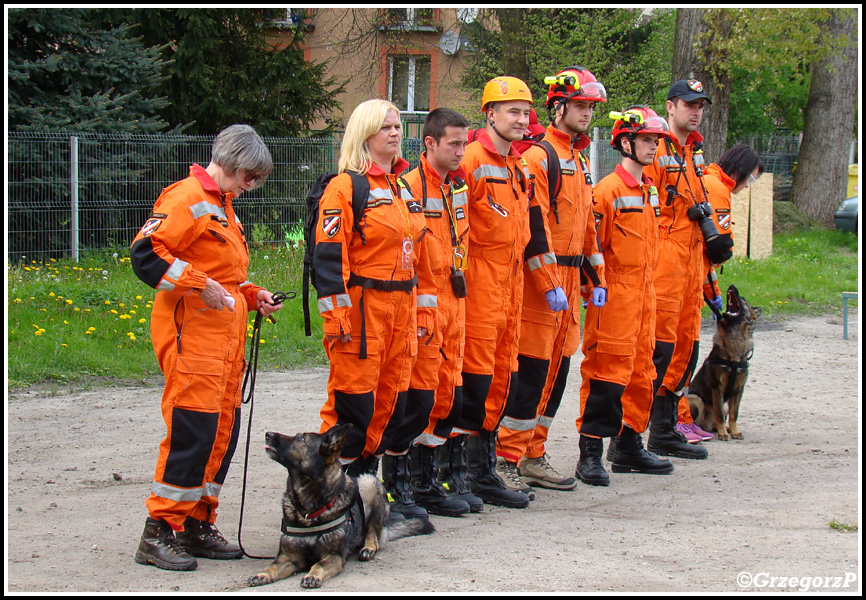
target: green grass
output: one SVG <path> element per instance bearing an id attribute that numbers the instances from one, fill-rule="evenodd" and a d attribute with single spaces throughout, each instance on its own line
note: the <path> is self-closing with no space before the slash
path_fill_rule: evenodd
<path id="1" fill-rule="evenodd" d="M 10 389 L 45 382 L 81 385 L 96 380 L 141 381 L 161 377 L 150 341 L 150 306 L 156 292 L 139 281 L 131 269 L 127 249 L 88 254 L 78 264 L 69 260 L 7 264 L 8 288 L 8 378 Z M 841 292 L 858 290 L 858 239 L 854 235 L 825 230 L 777 234 L 772 257 L 763 260 L 731 259 L 719 277 L 722 291 L 733 282 L 752 305 L 763 307 L 765 318 L 782 318 L 796 314 L 841 313 Z M 273 291 L 297 291 L 298 297 L 285 303 L 284 309 L 275 314 L 276 324 L 264 321 L 260 338 L 259 370 L 276 370 L 327 363 L 321 341 L 321 319 L 312 300 L 313 337 L 304 336 L 301 291 L 303 246 L 297 249 L 283 245 L 278 248 L 253 248 L 248 279 Z"/>
<path id="2" fill-rule="evenodd" d="M 829 523 L 829 527 L 837 531 L 848 533 L 856 533 L 858 530 L 858 526 L 855 524 L 851 524 L 843 522 L 837 521 L 834 517 Z"/>

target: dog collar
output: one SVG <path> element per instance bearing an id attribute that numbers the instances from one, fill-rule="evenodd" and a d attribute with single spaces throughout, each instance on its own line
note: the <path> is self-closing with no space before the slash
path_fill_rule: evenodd
<path id="1" fill-rule="evenodd" d="M 319 516 L 334 506 L 335 498 L 318 510 L 312 513 L 305 515 L 304 519 L 313 519 Z"/>

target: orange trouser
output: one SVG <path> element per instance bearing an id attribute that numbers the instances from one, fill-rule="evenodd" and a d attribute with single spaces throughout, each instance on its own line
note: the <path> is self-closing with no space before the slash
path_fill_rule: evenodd
<path id="1" fill-rule="evenodd" d="M 654 359 L 657 371 L 655 386 L 657 395 L 664 395 L 666 391 L 680 392 L 690 381 L 697 358 L 704 280 L 706 274 L 703 270 L 703 247 L 699 232 L 686 242 L 666 236 L 662 228 L 659 243 L 659 258 L 654 280 L 657 298 L 656 325 L 656 351 Z M 669 358 L 660 355 L 670 353 Z"/>
<path id="2" fill-rule="evenodd" d="M 529 285 L 525 288 L 518 362 L 519 366 L 515 392 L 505 411 L 498 434 L 497 454 L 517 463 L 522 456 L 537 458 L 543 456 L 550 426 L 560 405 L 570 363 L 569 357 L 577 351 L 580 340 L 579 320 L 581 299 L 579 294 L 580 276 L 579 268 L 565 266 L 560 268 L 559 274 L 563 289 L 568 295 L 569 308 L 565 311 L 551 312 L 544 295 Z"/>
<path id="3" fill-rule="evenodd" d="M 186 516 L 213 523 L 217 517 L 218 497 L 237 443 L 240 421 L 241 389 L 247 316 L 246 301 L 236 285 L 222 285 L 235 299 L 235 311 L 207 309 L 198 294 L 158 291 L 152 308 L 151 331 L 155 353 L 166 382 L 162 399 L 162 411 L 168 433 L 161 443 L 150 497 L 145 501 L 151 518 L 165 520 L 174 530 L 182 530 Z"/>
<path id="4" fill-rule="evenodd" d="M 395 428 L 402 423 L 411 371 L 417 355 L 416 292 L 390 291 L 367 289 L 363 291 L 366 328 L 367 358 L 359 358 L 361 338 L 361 286 L 353 286 L 348 289 L 353 309 L 349 314 L 353 339 L 347 343 L 322 341 L 331 364 L 327 389 L 329 397 L 319 413 L 322 419 L 321 432 L 326 431 L 338 422 L 352 424 L 340 457 L 342 462 L 351 462 L 358 458 L 382 454 L 388 448 Z"/>
<path id="5" fill-rule="evenodd" d="M 580 415 L 576 421 L 580 434 L 598 438 L 618 436 L 624 423 L 638 433 L 645 431 L 649 420 L 652 403 L 655 372 L 653 361 L 656 310 L 653 295 L 641 282 L 640 275 L 622 276 L 609 272 L 607 276 L 608 300 L 604 307 L 588 306 L 584 325 L 583 360 L 581 367 Z"/>
<path id="6" fill-rule="evenodd" d="M 480 430 L 495 431 L 503 414 L 511 388 L 511 381 L 517 370 L 518 341 L 520 332 L 520 317 L 524 277 L 520 264 L 499 262 L 481 254 L 476 248 L 470 252 L 470 266 L 467 272 L 467 285 L 468 289 L 464 362 L 463 367 L 463 406 L 455 434 L 476 433 Z"/>
<path id="7" fill-rule="evenodd" d="M 448 439 L 462 409 L 462 374 L 465 339 L 465 300 L 457 298 L 450 289 L 450 282 L 446 279 L 446 287 L 437 291 L 438 306 L 436 328 L 433 339 L 429 344 L 424 339 L 419 342 L 418 357 L 411 377 L 409 394 L 410 404 L 400 436 L 422 445 L 433 447 L 441 445 Z M 412 399 L 417 394 L 422 400 L 415 402 L 419 415 L 411 415 Z M 423 407 L 423 392 L 429 396 L 430 408 L 424 414 Z"/>

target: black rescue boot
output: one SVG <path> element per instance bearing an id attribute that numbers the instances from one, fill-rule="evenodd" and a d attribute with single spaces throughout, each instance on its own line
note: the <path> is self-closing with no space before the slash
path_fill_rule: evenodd
<path id="1" fill-rule="evenodd" d="M 148 517 L 137 551 L 134 556 L 135 563 L 146 565 L 151 564 L 161 569 L 177 571 L 195 570 L 197 566 L 197 560 L 185 551 L 177 540 L 174 532 L 168 523 L 163 520 L 158 520 Z"/>
<path id="2" fill-rule="evenodd" d="M 674 472 L 674 466 L 670 460 L 662 459 L 644 449 L 641 436 L 629 427 L 625 426 L 616 441 L 614 455 L 612 461 L 612 471 L 616 473 L 625 473 L 634 472 L 652 474 L 668 474 Z"/>
<path id="3" fill-rule="evenodd" d="M 583 435 L 579 436 L 579 446 L 580 454 L 578 463 L 576 468 L 575 475 L 583 482 L 590 485 L 603 486 L 608 486 L 610 482 L 608 474 L 604 468 L 602 461 L 603 445 L 603 440 L 600 438 L 595 438 Z"/>
<path id="4" fill-rule="evenodd" d="M 391 513 L 400 513 L 407 519 L 414 518 L 429 518 L 427 511 L 422 507 L 416 504 L 412 491 L 410 480 L 409 453 L 398 456 L 385 455 L 382 460 L 383 481 L 387 494 Z"/>
<path id="5" fill-rule="evenodd" d="M 647 450 L 658 455 L 669 456 L 691 459 L 705 459 L 709 456 L 707 448 L 700 444 L 690 444 L 683 435 L 676 431 L 675 426 L 678 415 L 679 397 L 668 390 L 664 396 L 655 395 L 651 412 L 650 432 L 647 444 Z"/>
<path id="6" fill-rule="evenodd" d="M 462 500 L 468 504 L 472 513 L 483 512 L 483 501 L 472 493 L 468 479 L 468 468 L 467 441 L 469 436 L 464 434 L 448 439 L 439 450 L 439 480 L 442 486 L 451 496 Z"/>
<path id="7" fill-rule="evenodd" d="M 511 508 L 526 508 L 530 502 L 530 498 L 522 492 L 510 490 L 502 479 L 496 472 L 496 432 L 481 430 L 478 436 L 471 436 L 467 442 L 469 474 L 469 481 L 472 492 L 486 503 Z"/>
<path id="8" fill-rule="evenodd" d="M 438 452 L 436 448 L 422 445 L 414 445 L 410 451 L 410 463 L 412 491 L 416 504 L 426 509 L 428 513 L 451 517 L 456 517 L 470 512 L 470 506 L 465 500 L 455 496 L 450 496 L 438 480 Z"/>
<path id="9" fill-rule="evenodd" d="M 186 552 L 194 556 L 222 560 L 239 559 L 243 557 L 243 552 L 238 545 L 228 542 L 218 530 L 215 525 L 205 521 L 200 521 L 187 516 L 184 525 L 184 531 L 176 533 L 176 538 Z"/>

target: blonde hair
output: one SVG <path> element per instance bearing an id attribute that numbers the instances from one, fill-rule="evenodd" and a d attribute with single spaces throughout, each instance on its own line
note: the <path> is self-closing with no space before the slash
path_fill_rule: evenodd
<path id="1" fill-rule="evenodd" d="M 348 121 L 342 141 L 339 162 L 339 172 L 350 170 L 365 173 L 371 168 L 374 162 L 366 143 L 368 139 L 382 128 L 388 112 L 393 111 L 399 116 L 399 108 L 389 101 L 378 99 L 372 99 L 361 103 L 355 108 Z M 402 155 L 399 149 L 394 161 Z"/>

